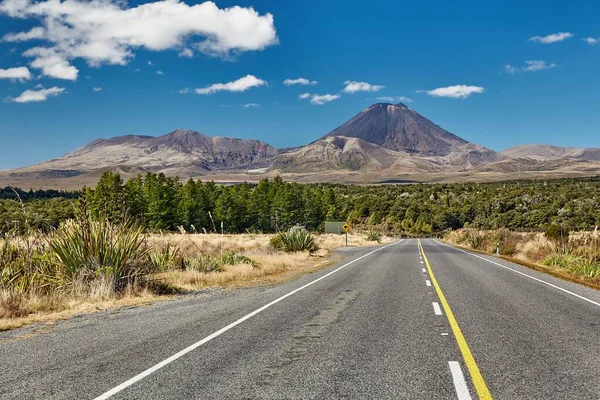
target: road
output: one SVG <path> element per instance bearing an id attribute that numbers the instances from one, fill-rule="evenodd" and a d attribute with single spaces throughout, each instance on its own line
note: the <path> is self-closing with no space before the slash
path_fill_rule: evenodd
<path id="1" fill-rule="evenodd" d="M 118 310 L 78 317 L 36 334 L 26 335 L 26 329 L 0 335 L 0 399 L 327 399 L 600 399 L 600 292 L 488 256 L 465 252 L 432 240 L 404 240 L 388 246 L 344 250 L 345 260 L 321 271 L 281 285 L 223 292 L 215 291 L 144 307 Z"/>

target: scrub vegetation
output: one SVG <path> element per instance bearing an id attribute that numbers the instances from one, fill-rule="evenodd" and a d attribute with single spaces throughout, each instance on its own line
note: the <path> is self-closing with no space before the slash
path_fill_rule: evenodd
<path id="1" fill-rule="evenodd" d="M 565 228 L 558 225 L 551 225 L 543 232 L 514 232 L 507 229 L 491 230 L 463 229 L 447 233 L 444 237 L 445 241 L 467 248 L 493 254 L 497 253 L 505 258 L 517 260 L 531 266 L 537 267 L 559 275 L 584 281 L 600 288 L 600 234 L 597 230 L 591 231 L 578 231 L 572 232 Z"/>

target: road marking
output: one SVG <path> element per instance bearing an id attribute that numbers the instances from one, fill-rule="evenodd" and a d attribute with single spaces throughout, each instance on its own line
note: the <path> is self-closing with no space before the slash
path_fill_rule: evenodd
<path id="1" fill-rule="evenodd" d="M 426 282 L 425 280 L 426 286 L 431 287 L 431 281 L 430 280 L 426 280 Z"/>
<path id="2" fill-rule="evenodd" d="M 432 305 L 433 305 L 434 313 L 437 315 L 442 315 L 442 312 L 439 303 L 435 302 L 433 302 Z"/>
<path id="3" fill-rule="evenodd" d="M 442 336 L 446 336 L 450 335 L 446 332 L 441 333 Z"/>
<path id="4" fill-rule="evenodd" d="M 469 347 L 456 320 L 448 302 L 446 299 L 444 294 L 433 272 L 420 240 L 419 239 L 418 245 L 423 253 L 427 268 L 433 285 L 436 291 L 450 325 L 459 347 L 475 388 L 480 400 L 491 400 L 492 397 Z"/>
<path id="5" fill-rule="evenodd" d="M 421 260 L 420 263 L 423 264 L 425 262 Z"/>
<path id="6" fill-rule="evenodd" d="M 278 298 L 250 313 L 230 324 L 206 337 L 162 361 L 152 367 L 147 369 L 139 374 L 119 385 L 97 397 L 93 400 L 104 400 L 109 398 L 164 367 L 181 357 L 201 346 L 247 320 L 287 298 L 328 277 L 352 264 L 373 254 L 379 251 L 402 242 L 403 238 L 400 241 L 381 247 L 351 261 L 324 275 Z"/>
<path id="7" fill-rule="evenodd" d="M 426 269 L 424 268 L 422 268 L 422 272 L 425 273 L 426 273 Z"/>
<path id="8" fill-rule="evenodd" d="M 449 364 L 450 369 L 453 379 L 453 381 L 458 399 L 461 400 L 472 400 L 469 390 L 467 385 L 461 368 L 459 363 L 455 361 L 450 361 Z"/>
<path id="9" fill-rule="evenodd" d="M 442 245 L 467 254 L 485 261 L 508 270 L 526 277 L 549 286 L 556 289 L 580 299 L 596 306 L 600 307 L 600 303 L 592 300 L 585 297 L 553 284 L 519 271 L 483 257 L 469 252 L 446 244 L 445 243 L 437 242 Z"/>

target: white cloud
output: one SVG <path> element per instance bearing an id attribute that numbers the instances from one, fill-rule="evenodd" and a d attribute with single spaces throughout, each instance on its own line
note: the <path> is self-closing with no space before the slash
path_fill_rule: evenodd
<path id="1" fill-rule="evenodd" d="M 37 90 L 33 89 L 26 90 L 22 94 L 15 98 L 8 98 L 7 101 L 19 103 L 40 102 L 46 101 L 49 97 L 58 95 L 64 92 L 66 88 L 53 87 L 46 89 L 36 85 Z"/>
<path id="2" fill-rule="evenodd" d="M 520 69 L 516 67 L 509 64 L 506 64 L 504 67 L 506 72 L 512 75 L 513 74 L 517 73 L 519 70 Z"/>
<path id="3" fill-rule="evenodd" d="M 153 66 L 153 62 L 151 61 L 147 61 L 147 65 L 152 66 Z"/>
<path id="4" fill-rule="evenodd" d="M 95 92 L 97 92 L 102 91 L 102 87 L 94 87 L 92 90 Z"/>
<path id="5" fill-rule="evenodd" d="M 600 38 L 596 38 L 589 37 L 582 39 L 582 40 L 591 45 L 595 45 L 599 43 L 600 43 Z"/>
<path id="6" fill-rule="evenodd" d="M 267 84 L 267 82 L 256 77 L 252 75 L 247 75 L 235 81 L 226 83 L 219 83 L 213 84 L 204 88 L 195 89 L 195 93 L 204 95 L 216 93 L 220 91 L 241 92 L 245 91 L 250 88 L 255 87 L 259 87 Z"/>
<path id="7" fill-rule="evenodd" d="M 245 108 L 256 108 L 260 107 L 260 104 L 254 103 L 249 103 L 244 105 Z"/>
<path id="8" fill-rule="evenodd" d="M 541 70 L 550 69 L 558 66 L 554 63 L 549 64 L 542 60 L 526 60 L 524 67 L 518 67 L 507 64 L 504 67 L 506 72 L 512 75 L 519 72 L 536 72 Z"/>
<path id="9" fill-rule="evenodd" d="M 310 98 L 310 102 L 313 104 L 318 105 L 324 105 L 324 104 L 335 100 L 341 97 L 339 94 L 324 94 L 324 95 L 304 93 L 299 96 L 299 99 L 306 99 Z"/>
<path id="10" fill-rule="evenodd" d="M 555 68 L 557 65 L 553 63 L 549 64 L 542 60 L 529 60 L 524 63 L 526 63 L 526 67 L 524 67 L 523 71 L 534 72 L 539 71 L 541 70 Z"/>
<path id="11" fill-rule="evenodd" d="M 192 58 L 194 54 L 192 50 L 188 48 L 184 48 L 178 53 L 179 57 Z"/>
<path id="12" fill-rule="evenodd" d="M 164 72 L 160 70 L 157 70 L 156 73 L 158 75 L 164 75 Z"/>
<path id="13" fill-rule="evenodd" d="M 7 79 L 23 81 L 31 79 L 31 73 L 27 67 L 14 67 L 16 68 L 0 69 L 0 79 Z"/>
<path id="14" fill-rule="evenodd" d="M 307 79 L 300 77 L 301 78 L 293 79 L 285 79 L 283 83 L 287 86 L 295 85 L 299 84 L 300 85 L 313 85 L 313 86 L 318 84 L 318 82 L 313 80 L 311 81 Z"/>
<path id="15" fill-rule="evenodd" d="M 384 88 L 384 86 L 378 85 L 372 85 L 366 82 L 349 81 L 345 81 L 344 84 L 346 85 L 342 92 L 351 94 L 358 92 L 376 92 Z"/>
<path id="16" fill-rule="evenodd" d="M 189 88 L 185 88 L 178 91 L 178 92 L 182 94 L 192 93 L 191 92 L 193 91 Z"/>
<path id="17" fill-rule="evenodd" d="M 14 33 L 10 33 L 5 35 L 2 40 L 8 42 L 18 42 L 44 38 L 46 32 L 44 28 L 40 27 L 35 27 L 30 30 L 25 32 Z"/>
<path id="18" fill-rule="evenodd" d="M 574 36 L 572 33 L 566 32 L 558 32 L 560 33 L 550 34 L 546 36 L 535 36 L 528 39 L 530 41 L 543 44 L 550 44 L 558 42 L 561 42 Z"/>
<path id="19" fill-rule="evenodd" d="M 151 51 L 188 48 L 193 47 L 209 55 L 227 58 L 242 52 L 262 50 L 278 42 L 272 13 L 261 15 L 251 7 L 236 6 L 220 9 L 214 2 L 208 1 L 198 4 L 190 5 L 178 0 L 164 0 L 140 4 L 130 8 L 126 1 L 118 0 L 45 0 L 40 1 L 24 0 L 5 0 L 0 3 L 0 14 L 15 18 L 39 21 L 39 25 L 26 32 L 10 33 L 4 36 L 3 41 L 12 42 L 36 39 L 45 41 L 44 47 L 34 47 L 23 54 L 34 59 L 30 66 L 42 70 L 44 75 L 62 79 L 76 79 L 77 69 L 70 63 L 76 59 L 84 59 L 89 65 L 97 67 L 105 64 L 126 65 L 134 55 L 134 51 L 140 48 Z"/>
<path id="20" fill-rule="evenodd" d="M 79 70 L 75 67 L 69 64 L 62 56 L 58 54 L 52 49 L 38 47 L 34 47 L 24 52 L 23 55 L 29 57 L 34 57 L 34 60 L 30 64 L 31 67 L 41 70 L 43 75 L 53 78 L 68 80 L 77 80 Z"/>
<path id="21" fill-rule="evenodd" d="M 396 102 L 411 103 L 414 101 L 413 100 L 407 97 L 403 96 L 383 96 L 381 97 L 376 97 L 375 100 L 383 101 L 388 102 Z"/>
<path id="22" fill-rule="evenodd" d="M 435 97 L 463 98 L 466 98 L 475 93 L 483 93 L 485 88 L 477 86 L 457 85 L 453 85 L 455 86 L 442 87 L 431 90 L 425 91 L 417 91 L 419 92 L 423 92 Z"/>

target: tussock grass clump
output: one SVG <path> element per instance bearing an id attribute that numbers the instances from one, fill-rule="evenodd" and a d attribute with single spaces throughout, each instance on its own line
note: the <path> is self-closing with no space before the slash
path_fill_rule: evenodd
<path id="1" fill-rule="evenodd" d="M 225 251 L 220 255 L 200 254 L 183 261 L 184 269 L 207 273 L 212 272 L 220 272 L 224 271 L 225 266 L 245 264 L 249 265 L 255 268 L 258 268 L 259 264 L 247 256 L 231 251 Z"/>
<path id="2" fill-rule="evenodd" d="M 88 218 L 80 218 L 76 220 L 71 220 L 62 224 L 53 238 L 49 240 L 49 245 L 57 259 L 57 277 L 62 285 L 71 285 L 77 280 L 85 282 L 91 282 L 95 279 L 101 279 L 104 283 L 111 282 L 117 292 L 122 291 L 128 286 L 144 275 L 153 272 L 151 263 L 147 262 L 147 257 L 150 250 L 146 243 L 142 234 L 142 228 L 138 227 L 127 221 L 117 225 L 112 224 L 105 219 L 95 220 Z"/>
<path id="3" fill-rule="evenodd" d="M 276 235 L 271 239 L 270 243 L 273 248 L 287 252 L 292 252 L 307 251 L 311 253 L 317 251 L 318 247 L 316 244 L 314 235 L 313 235 L 303 227 L 296 226 L 291 228 L 287 231 L 281 232 Z"/>
<path id="4" fill-rule="evenodd" d="M 153 270 L 158 271 L 165 271 L 175 265 L 179 258 L 180 250 L 178 246 L 167 243 L 168 244 L 159 250 L 153 250 L 148 253 L 148 260 L 151 265 Z"/>
<path id="5" fill-rule="evenodd" d="M 380 243 L 382 238 L 382 234 L 379 232 L 373 230 L 369 230 L 366 234 L 365 237 L 367 241 L 375 241 L 378 243 Z"/>

